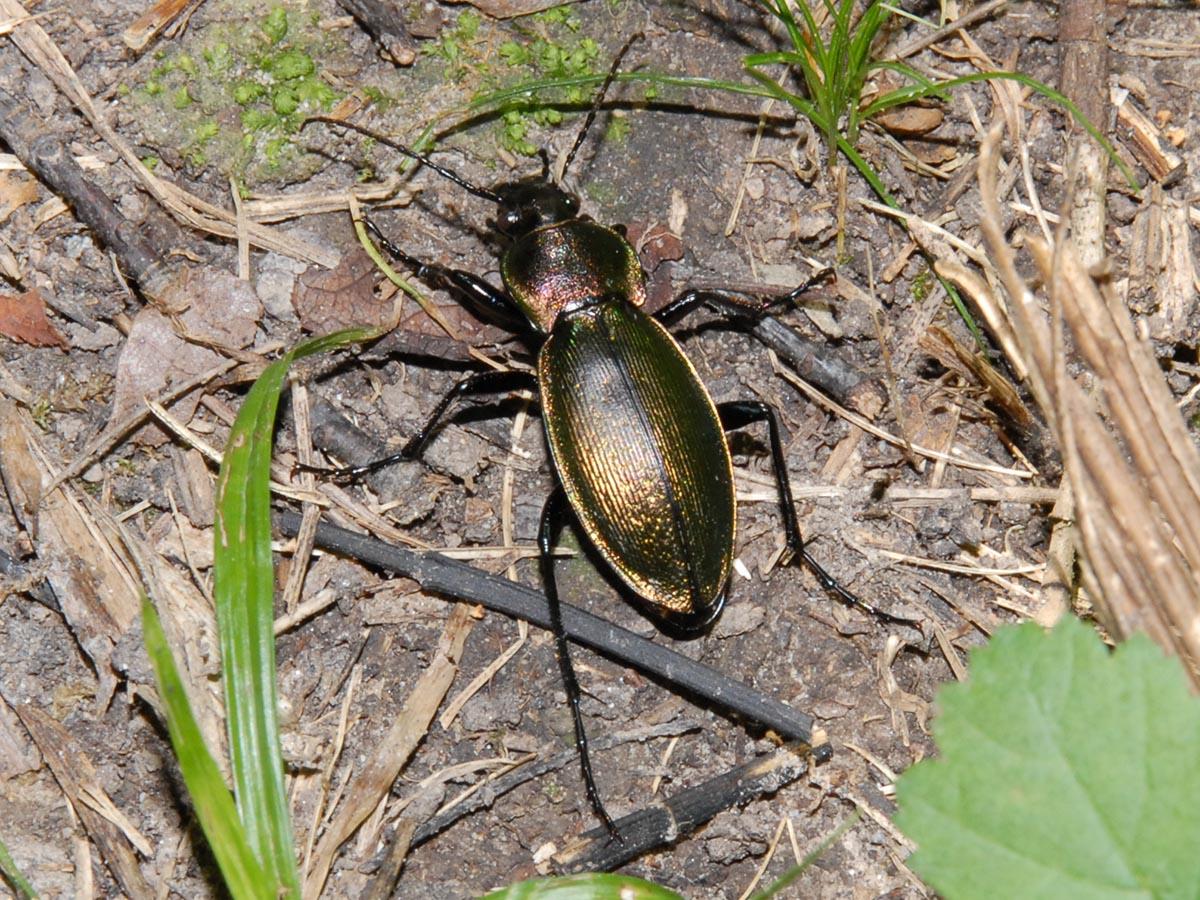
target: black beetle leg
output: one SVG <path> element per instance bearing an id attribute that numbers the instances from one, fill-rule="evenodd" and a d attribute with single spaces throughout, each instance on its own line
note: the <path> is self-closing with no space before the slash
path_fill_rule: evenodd
<path id="1" fill-rule="evenodd" d="M 428 263 L 410 255 L 386 237 L 374 222 L 364 216 L 363 223 L 374 239 L 388 254 L 405 265 L 418 277 L 435 287 L 441 287 L 456 293 L 472 312 L 514 334 L 527 336 L 533 333 L 527 319 L 508 294 L 471 272 L 454 269 L 435 263 Z"/>
<path id="2" fill-rule="evenodd" d="M 673 323 L 697 307 L 705 305 L 730 318 L 753 321 L 764 314 L 769 305 L 751 296 L 734 291 L 688 289 L 654 313 L 653 317 L 664 325 Z"/>
<path id="3" fill-rule="evenodd" d="M 549 609 L 551 626 L 555 639 L 558 659 L 565 690 L 572 715 L 576 742 L 587 795 L 596 814 L 610 836 L 623 841 L 613 821 L 602 803 L 592 770 L 584 723 L 580 707 L 580 687 L 572 664 L 557 590 L 552 552 L 566 520 L 566 498 L 561 488 L 555 488 L 543 508 L 539 533 L 539 554 L 545 592 Z"/>
<path id="4" fill-rule="evenodd" d="M 786 294 L 762 298 L 739 291 L 720 289 L 687 289 L 653 315 L 660 323 L 667 324 L 677 320 L 698 306 L 705 305 L 728 318 L 752 322 L 761 318 L 772 308 L 789 304 L 800 298 L 811 289 L 813 285 L 827 278 L 832 270 L 823 269 L 810 277 L 802 284 Z"/>
<path id="5" fill-rule="evenodd" d="M 814 574 L 823 587 L 848 604 L 858 607 L 878 618 L 904 624 L 912 624 L 906 620 L 894 616 L 867 603 L 845 588 L 835 579 L 811 556 L 804 543 L 786 466 L 777 414 L 771 406 L 761 401 L 735 401 L 718 404 L 718 410 L 724 429 L 731 430 L 764 420 L 768 425 L 772 456 L 788 548 L 792 555 L 802 560 Z"/>
<path id="6" fill-rule="evenodd" d="M 420 456 L 440 421 L 454 402 L 461 397 L 471 394 L 498 393 L 525 389 L 536 392 L 537 387 L 535 375 L 522 371 L 493 371 L 470 376 L 459 381 L 443 398 L 424 426 L 411 438 L 400 451 L 364 464 L 339 468 L 331 468 L 297 465 L 297 469 L 313 472 L 331 478 L 347 479 L 358 478 L 400 461 L 414 459 Z"/>

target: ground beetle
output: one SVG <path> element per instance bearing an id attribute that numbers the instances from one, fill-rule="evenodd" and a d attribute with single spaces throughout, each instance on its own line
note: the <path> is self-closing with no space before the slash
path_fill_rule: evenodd
<path id="1" fill-rule="evenodd" d="M 498 207 L 495 228 L 510 243 L 500 262 L 503 291 L 471 273 L 417 260 L 373 230 L 385 249 L 427 282 L 450 289 L 472 310 L 522 336 L 537 353 L 537 372 L 489 372 L 464 378 L 445 396 L 422 429 L 395 455 L 363 465 L 319 472 L 356 477 L 398 460 L 418 458 L 453 402 L 466 395 L 530 389 L 540 398 L 544 427 L 559 485 L 545 504 L 539 531 L 541 566 L 588 797 L 609 833 L 620 837 L 598 794 L 589 760 L 578 688 L 561 620 L 551 551 L 571 512 L 594 547 L 633 594 L 675 632 L 697 632 L 712 622 L 722 610 L 734 556 L 735 501 L 730 452 L 724 432 L 760 421 L 767 423 L 789 552 L 807 563 L 822 585 L 845 601 L 890 619 L 843 588 L 813 559 L 804 546 L 784 460 L 780 429 L 774 409 L 759 400 L 715 404 L 685 354 L 664 326 L 701 304 L 737 319 L 752 319 L 774 304 L 794 299 L 804 288 L 765 304 L 737 292 L 689 290 L 652 315 L 644 311 L 646 276 L 621 227 L 605 227 L 580 212 L 579 200 L 551 178 L 545 153 L 540 175 L 488 189 L 471 183 L 415 151 L 347 122 L 319 117 L 312 119 L 365 132 Z M 579 148 L 621 61 L 621 50 L 564 164 L 564 173 Z"/>

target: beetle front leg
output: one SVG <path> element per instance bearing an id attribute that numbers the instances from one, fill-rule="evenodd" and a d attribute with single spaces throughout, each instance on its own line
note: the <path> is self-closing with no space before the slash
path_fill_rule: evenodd
<path id="1" fill-rule="evenodd" d="M 434 286 L 441 287 L 457 294 L 471 311 L 514 334 L 526 336 L 532 333 L 527 317 L 523 315 L 509 295 L 480 277 L 467 271 L 454 269 L 435 263 L 428 263 L 408 254 L 384 235 L 382 231 L 369 219 L 364 218 L 363 223 L 374 239 L 387 253 L 405 265 L 419 278 Z"/>
<path id="2" fill-rule="evenodd" d="M 765 421 L 768 425 L 772 457 L 788 549 L 793 556 L 799 558 L 813 573 L 823 587 L 848 604 L 858 607 L 878 618 L 902 624 L 911 625 L 910 621 L 892 615 L 862 600 L 839 583 L 814 559 L 805 546 L 785 461 L 778 417 L 773 407 L 761 401 L 734 401 L 718 404 L 717 408 L 723 427 L 727 430 L 737 429 L 756 422 Z"/>
<path id="3" fill-rule="evenodd" d="M 559 535 L 566 522 L 567 506 L 566 497 L 561 488 L 555 488 L 543 508 L 539 532 L 539 555 L 544 588 L 550 613 L 551 628 L 555 639 L 558 661 L 573 721 L 576 743 L 587 795 L 595 812 L 609 835 L 621 841 L 621 836 L 601 800 L 592 770 L 584 723 L 580 706 L 581 692 L 571 659 L 555 578 L 553 550 Z"/>
<path id="4" fill-rule="evenodd" d="M 347 479 L 358 478 L 400 461 L 414 459 L 420 456 L 429 442 L 436 428 L 451 406 L 458 399 L 469 394 L 482 394 L 521 390 L 537 391 L 536 377 L 531 373 L 522 371 L 497 372 L 493 371 L 469 376 L 459 381 L 442 399 L 423 427 L 397 452 L 376 460 L 363 464 L 338 468 L 317 467 L 300 464 L 297 468 L 319 474 L 329 478 Z"/>

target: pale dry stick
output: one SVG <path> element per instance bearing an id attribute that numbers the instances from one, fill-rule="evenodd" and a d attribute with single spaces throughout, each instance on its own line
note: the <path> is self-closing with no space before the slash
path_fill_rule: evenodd
<path id="1" fill-rule="evenodd" d="M 85 171 L 97 171 L 105 169 L 108 163 L 97 155 L 88 154 L 71 157 L 80 168 Z M 29 173 L 29 170 L 14 153 L 0 153 L 0 171 L 9 171 Z"/>
<path id="2" fill-rule="evenodd" d="M 39 24 L 28 14 L 17 0 L 0 0 L 0 14 L 10 16 L 19 23 L 12 31 L 11 38 L 31 62 L 43 71 L 65 96 L 73 102 L 100 136 L 121 156 L 149 193 L 161 204 L 186 224 L 221 237 L 237 238 L 237 231 L 233 216 L 152 173 L 139 158 L 135 148 L 121 137 L 97 110 L 91 97 L 66 59 Z M 253 223 L 246 223 L 246 235 L 256 246 L 332 268 L 336 266 L 340 257 L 338 253 L 279 233 L 272 229 Z"/>
<path id="3" fill-rule="evenodd" d="M 304 896 L 316 898 L 324 886 L 337 851 L 387 794 L 399 773 L 425 734 L 457 671 L 464 643 L 473 625 L 470 606 L 458 602 L 454 608 L 433 658 L 406 702 L 403 712 L 382 739 L 349 791 L 341 809 L 314 851 L 312 868 L 305 882 Z"/>
<path id="4" fill-rule="evenodd" d="M 981 312 L 986 323 L 1009 361 L 1018 380 L 1025 381 L 1029 374 L 1026 360 L 1021 351 L 1013 324 L 1004 306 L 998 302 L 989 284 L 975 272 L 967 268 L 954 259 L 947 257 L 936 261 L 934 267 L 936 273 L 949 281 L 970 298 Z"/>
<path id="5" fill-rule="evenodd" d="M 44 528 L 47 519 L 57 520 L 57 531 L 71 544 L 58 549 L 84 555 L 87 560 L 87 580 L 93 593 L 104 596 L 103 617 L 121 630 L 125 630 L 140 614 L 139 596 L 142 586 L 120 548 L 126 545 L 121 529 L 106 511 L 97 507 L 88 496 L 58 483 L 54 466 L 35 436 L 35 429 L 27 411 L 21 410 L 15 414 L 23 435 L 18 435 L 40 474 L 50 476 L 52 487 L 40 489 L 38 517 Z M 57 498 L 54 507 L 50 507 L 48 500 L 54 494 Z M 7 430 L 13 431 L 10 419 L 5 424 Z M 96 557 L 86 558 L 88 553 L 96 553 Z M 102 673 L 101 682 L 108 680 Z M 115 639 L 115 634 L 103 635 Z"/>
<path id="6" fill-rule="evenodd" d="M 114 516 L 114 521 L 121 523 L 126 522 L 140 515 L 153 505 L 150 500 L 146 499 L 139 502 L 130 507 L 124 509 L 119 513 Z"/>
<path id="7" fill-rule="evenodd" d="M 448 703 L 438 721 L 443 730 L 447 730 L 468 700 L 493 678 L 524 645 L 528 637 L 528 623 L 521 619 L 518 623 L 518 635 L 516 640 L 506 648 Z M 523 405 L 514 418 L 510 439 L 510 449 L 506 460 L 501 493 L 501 510 L 502 540 L 507 547 L 513 545 L 512 512 L 513 463 L 528 417 L 528 404 L 532 398 L 526 397 Z M 509 580 L 517 581 L 515 561 L 506 569 Z"/>
<path id="8" fill-rule="evenodd" d="M 659 771 L 651 783 L 650 792 L 651 797 L 657 796 L 662 784 L 664 777 L 662 773 L 666 770 L 667 765 L 681 738 L 677 735 L 671 737 L 659 760 Z"/>
<path id="9" fill-rule="evenodd" d="M 888 815 L 879 810 L 864 797 L 851 789 L 844 796 L 848 799 L 867 817 L 888 834 L 897 845 L 910 852 L 916 849 L 914 844 L 901 832 L 894 825 Z"/>
<path id="10" fill-rule="evenodd" d="M 789 842 L 793 854 L 793 858 L 799 865 L 803 860 L 803 855 L 800 849 L 794 825 L 790 815 L 786 819 Z"/>
<path id="11" fill-rule="evenodd" d="M 95 843 L 99 856 L 112 872 L 124 894 L 133 900 L 152 900 L 153 896 L 124 828 L 93 807 L 110 805 L 97 800 L 105 794 L 99 774 L 88 757 L 72 735 L 46 712 L 29 704 L 16 704 L 13 709 L 40 752 L 67 802 L 80 817 L 88 835 Z M 87 868 L 91 866 L 90 853 Z"/>
<path id="12" fill-rule="evenodd" d="M 908 428 L 905 408 L 899 396 L 899 381 L 894 368 L 881 306 L 877 295 L 873 262 L 873 255 L 868 244 L 867 251 L 868 277 L 868 290 L 860 291 L 852 282 L 846 282 L 856 294 L 860 295 L 860 301 L 867 306 L 876 334 L 876 338 L 884 366 L 886 386 L 894 415 L 904 443 L 904 450 L 910 464 L 916 464 L 916 455 L 912 449 L 911 440 L 907 437 Z"/>
<path id="13" fill-rule="evenodd" d="M 434 811 L 433 816 L 442 815 L 468 800 L 489 784 L 537 759 L 537 754 L 532 751 L 519 756 L 511 758 L 480 759 L 447 767 L 431 774 L 421 781 L 416 788 L 418 792 L 459 779 L 482 769 L 491 769 L 484 778 L 461 792 Z M 411 802 L 411 798 L 405 798 L 398 803 L 398 808 L 402 809 Z"/>
<path id="14" fill-rule="evenodd" d="M 20 383 L 7 367 L 0 363 L 0 394 L 6 396 L 27 408 L 31 407 L 35 401 L 33 393 Z"/>
<path id="15" fill-rule="evenodd" d="M 1082 116 L 1094 123 L 1108 123 L 1111 112 L 1109 46 L 1109 21 L 1094 0 L 1064 0 L 1059 7 L 1056 47 L 1059 55 L 1060 81 L 1058 88 L 1065 95 L 1072 98 Z M 1064 206 L 1072 240 L 1084 261 L 1090 266 L 1100 263 L 1107 253 L 1106 242 L 1108 175 L 1110 161 L 1104 150 L 1074 119 L 1067 127 L 1065 176 L 1061 188 L 1065 196 Z"/>
<path id="16" fill-rule="evenodd" d="M 173 491 L 169 484 L 165 491 L 171 513 L 172 521 L 179 536 L 180 546 L 184 564 L 191 574 L 192 580 L 201 594 L 211 607 L 215 609 L 215 602 L 205 580 L 201 575 L 199 567 L 194 562 L 187 537 L 184 528 L 183 519 L 176 504 Z"/>
<path id="17" fill-rule="evenodd" d="M 873 551 L 884 558 L 922 568 L 949 573 L 982 577 L 997 576 L 1029 575 L 1041 572 L 1044 567 L 1043 563 L 1005 568 L 995 568 L 943 562 L 939 560 L 914 556 L 880 548 Z"/>
<path id="18" fill-rule="evenodd" d="M 933 627 L 936 642 L 945 660 L 956 680 L 961 681 L 966 680 L 968 673 L 967 666 L 955 648 L 949 635 L 943 626 L 936 622 Z"/>
<path id="19" fill-rule="evenodd" d="M 829 411 L 878 438 L 902 449 L 906 446 L 902 439 L 874 425 L 871 421 L 831 400 L 822 393 L 802 379 L 782 369 L 779 374 L 811 400 Z M 911 444 L 913 451 L 920 455 L 934 460 L 943 459 L 955 466 L 1005 476 L 1022 479 L 1032 478 L 1036 473 L 1032 471 L 1012 469 L 988 462 L 983 462 L 967 459 L 954 453 L 944 453 L 916 444 Z"/>
<path id="20" fill-rule="evenodd" d="M 246 218 L 253 222 L 268 223 L 288 220 L 309 215 L 349 211 L 351 206 L 351 200 L 360 204 L 370 203 L 374 209 L 406 204 L 411 198 L 407 197 L 400 199 L 395 196 L 407 179 L 397 175 L 379 184 L 355 185 L 347 189 L 310 191 L 273 196 L 252 197 L 242 202 Z"/>
<path id="21" fill-rule="evenodd" d="M 76 460 L 58 473 L 45 490 L 47 494 L 66 481 L 75 478 L 96 463 L 136 429 L 142 426 L 152 414 L 148 407 L 133 410 L 117 422 L 111 422 L 104 430 L 85 446 Z M 178 386 L 173 386 L 159 393 L 154 399 L 160 405 L 167 406 L 194 390 L 210 382 L 236 367 L 238 363 L 233 360 L 227 360 Z"/>
<path id="22" fill-rule="evenodd" d="M 337 603 L 339 598 L 338 592 L 330 588 L 325 588 L 308 599 L 300 602 L 291 611 L 287 612 L 275 619 L 273 626 L 273 634 L 278 637 Z"/>
<path id="23" fill-rule="evenodd" d="M 973 8 L 955 20 L 933 31 L 913 39 L 895 50 L 882 56 L 886 60 L 899 60 L 912 56 L 954 34 L 961 32 L 979 22 L 989 18 L 1010 0 L 987 0 L 989 1 Z"/>
<path id="24" fill-rule="evenodd" d="M 1032 90 L 1008 78 L 988 81 L 998 104 L 1004 111 L 1020 160 L 1020 171 L 1034 216 L 1046 240 L 1051 241 L 1053 232 L 1042 209 L 1038 192 L 1033 178 L 1028 151 L 1029 142 L 1023 139 L 1021 119 L 1017 111 Z M 969 35 L 964 34 L 962 39 L 971 54 L 971 60 L 981 72 L 993 72 L 999 69 Z M 1015 70 L 1015 55 L 1008 69 Z"/>
<path id="25" fill-rule="evenodd" d="M 877 670 L 879 674 L 879 694 L 890 714 L 893 731 L 898 734 L 902 746 L 907 747 L 911 746 L 911 735 L 906 713 L 915 712 L 919 709 L 913 702 L 914 697 L 903 690 L 896 679 L 893 668 L 900 651 L 905 645 L 896 634 L 889 634 L 879 652 L 877 659 Z"/>
<path id="26" fill-rule="evenodd" d="M 1031 205 L 1019 200 L 1011 200 L 1007 202 L 1007 206 L 1015 212 L 1034 217 L 1040 216 L 1048 223 L 1052 225 L 1057 226 L 1062 222 L 1062 218 L 1059 214 L 1042 209 L 1035 210 Z"/>
<path id="27" fill-rule="evenodd" d="M 893 785 L 900 776 L 880 758 L 863 747 L 853 742 L 842 742 L 842 746 L 857 754 L 871 766 L 879 771 L 889 785 Z"/>
<path id="28" fill-rule="evenodd" d="M 947 246 L 962 253 L 972 261 L 985 268 L 990 264 L 983 251 L 934 223 L 924 219 L 917 214 L 897 209 L 859 197 L 857 202 L 862 208 L 902 221 L 911 235 L 923 247 L 929 247 L 934 239 L 943 241 Z M 937 258 L 944 258 L 948 254 L 942 253 Z"/>
<path id="29" fill-rule="evenodd" d="M 219 466 L 223 461 L 223 454 L 218 451 L 189 429 L 158 402 L 147 398 L 144 402 L 148 411 L 157 422 L 187 445 L 197 450 L 215 464 Z M 289 474 L 280 466 L 276 464 L 272 466 L 276 478 L 269 483 L 271 492 L 277 495 L 299 501 L 322 506 L 327 505 L 325 499 L 318 493 L 295 488 L 283 480 Z"/>
<path id="30" fill-rule="evenodd" d="M 939 584 L 921 576 L 915 576 L 914 580 L 924 588 L 944 602 L 948 607 L 956 612 L 960 617 L 983 635 L 989 637 L 1000 623 L 985 610 L 980 608 L 972 608 L 965 605 L 969 600 L 954 592 L 948 592 L 943 584 Z"/>
<path id="31" fill-rule="evenodd" d="M 737 900 L 747 900 L 753 894 L 765 875 L 766 871 L 774 857 L 779 844 L 782 839 L 788 819 L 785 814 L 780 819 L 773 836 L 768 845 L 767 850 L 749 883 L 739 896 Z"/>
<path id="32" fill-rule="evenodd" d="M 75 897 L 93 897 L 98 896 L 95 890 L 92 845 L 88 839 L 85 830 L 75 827 L 76 834 L 73 843 L 73 854 L 74 860 L 76 892 Z M 73 823 L 78 823 L 78 818 L 72 805 L 68 799 L 67 805 Z M 97 847 L 97 855 L 102 856 L 102 851 Z"/>
<path id="33" fill-rule="evenodd" d="M 352 667 L 340 711 L 338 724 L 326 763 L 322 770 L 319 785 L 320 792 L 317 801 L 313 805 L 313 811 L 303 855 L 301 869 L 302 883 L 307 886 L 310 882 L 312 857 L 321 823 L 326 811 L 331 809 L 329 787 L 332 782 L 335 768 L 345 746 L 345 741 L 349 731 L 350 711 L 362 679 L 363 664 L 359 662 Z M 303 895 L 306 899 L 311 896 L 306 889 Z M 353 771 L 350 767 L 347 772 L 347 777 Z"/>
<path id="34" fill-rule="evenodd" d="M 1035 505 L 1055 503 L 1061 493 L 1060 487 L 1019 484 L 1004 486 L 949 487 L 934 488 L 899 485 L 888 486 L 886 497 L 896 504 L 931 506 L 961 506 L 967 502 L 1012 503 Z M 774 476 L 739 468 L 735 473 L 738 503 L 779 501 Z M 871 492 L 872 488 L 852 488 L 842 485 L 820 484 L 792 486 L 792 498 L 799 502 L 817 499 L 843 499 L 850 496 L 865 496 Z"/>
<path id="35" fill-rule="evenodd" d="M 761 105 L 758 119 L 758 123 L 749 153 L 747 157 L 729 217 L 724 228 L 723 234 L 726 238 L 733 233 L 745 195 L 747 183 L 758 155 L 766 125 L 766 118 L 774 102 L 774 98 L 767 98 Z M 786 70 L 777 83 L 781 86 L 791 74 Z"/>
<path id="36" fill-rule="evenodd" d="M 191 843 L 193 836 L 187 829 L 181 829 L 174 847 L 166 851 L 165 858 L 161 852 L 155 856 L 159 871 L 159 883 L 157 895 L 157 900 L 168 900 L 171 893 L 177 883 L 174 876 L 185 846 Z M 96 896 L 92 894 L 78 894 L 75 896 Z"/>
<path id="37" fill-rule="evenodd" d="M 148 859 L 154 856 L 153 847 L 148 839 L 140 833 L 126 814 L 119 809 L 98 782 L 81 782 L 78 798 L 80 802 L 105 819 L 120 831 L 134 848 L 144 857 Z"/>
<path id="38" fill-rule="evenodd" d="M 1033 177 L 1028 150 L 1028 142 L 1022 140 L 1018 145 L 1018 150 L 1021 162 L 1021 172 L 1032 213 L 1046 241 L 1053 242 L 1053 232 L 1049 218 L 1042 207 L 1039 194 Z"/>
<path id="39" fill-rule="evenodd" d="M 301 594 L 315 544 L 315 538 L 321 511 L 317 504 L 307 503 L 303 505 L 302 524 L 293 543 L 293 560 L 283 592 L 283 607 L 288 615 L 296 613 L 301 603 Z M 311 463 L 313 458 L 311 440 L 312 427 L 307 387 L 301 382 L 292 383 L 291 398 L 298 457 L 301 462 Z M 302 469 L 299 473 L 300 488 L 308 492 L 316 492 L 316 483 L 313 473 Z M 292 472 L 293 480 L 297 473 Z"/>
<path id="40" fill-rule="evenodd" d="M 247 218 L 245 214 L 241 193 L 236 182 L 231 176 L 229 180 L 230 194 L 234 209 L 234 218 L 237 252 L 238 276 L 241 280 L 249 282 L 251 274 L 250 263 L 250 246 L 246 231 Z"/>
<path id="41" fill-rule="evenodd" d="M 463 706 L 491 680 L 523 646 L 527 636 L 519 634 L 516 640 L 507 647 L 499 654 L 466 686 L 448 702 L 438 720 L 439 726 L 444 730 L 448 729 L 460 712 Z M 528 624 L 524 623 L 525 629 L 527 635 Z"/>

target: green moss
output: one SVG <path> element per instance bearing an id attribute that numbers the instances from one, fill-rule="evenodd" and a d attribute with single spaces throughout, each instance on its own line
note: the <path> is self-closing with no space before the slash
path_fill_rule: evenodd
<path id="1" fill-rule="evenodd" d="M 267 58 L 264 63 L 267 72 L 278 81 L 289 81 L 312 75 L 317 69 L 312 59 L 308 54 L 295 50 L 288 50 L 276 56 Z"/>
<path id="2" fill-rule="evenodd" d="M 272 44 L 277 44 L 285 38 L 288 32 L 288 21 L 286 11 L 281 7 L 274 7 L 261 24 L 262 32 Z"/>
<path id="3" fill-rule="evenodd" d="M 563 5 L 504 24 L 507 36 L 496 33 L 499 27 L 490 25 L 472 10 L 463 11 L 453 25 L 445 29 L 437 41 L 422 47 L 422 53 L 443 63 L 443 77 L 452 82 L 462 84 L 468 97 L 536 81 L 597 75 L 605 71 L 607 59 L 601 46 L 592 38 L 581 36 L 582 24 L 572 7 Z M 562 105 L 587 105 L 594 89 L 584 86 L 566 89 L 561 96 L 552 99 L 556 106 L 548 107 L 543 99 L 515 100 L 499 111 L 497 140 L 506 150 L 525 155 L 537 153 L 536 129 L 558 126 L 563 120 Z"/>
<path id="4" fill-rule="evenodd" d="M 190 31 L 178 49 L 156 52 L 152 70 L 141 84 L 132 83 L 128 99 L 151 144 L 175 148 L 190 167 L 214 166 L 226 175 L 250 184 L 286 176 L 289 181 L 301 178 L 324 163 L 319 158 L 308 156 L 295 140 L 304 118 L 330 109 L 340 97 L 322 74 L 320 61 L 349 54 L 345 34 L 316 27 L 321 21 L 308 0 L 275 7 L 248 21 L 239 0 L 223 0 L 224 11 L 208 7 L 214 18 L 206 26 Z"/>
<path id="5" fill-rule="evenodd" d="M 914 277 L 911 290 L 913 300 L 918 303 L 922 302 L 929 294 L 933 286 L 935 278 L 932 272 L 926 267 Z"/>

